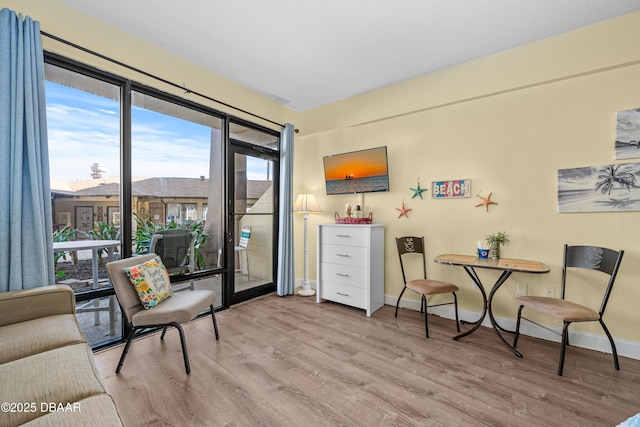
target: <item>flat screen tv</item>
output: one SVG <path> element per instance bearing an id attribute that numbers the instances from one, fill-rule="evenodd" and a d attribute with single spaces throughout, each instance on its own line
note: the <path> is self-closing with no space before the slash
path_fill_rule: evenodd
<path id="1" fill-rule="evenodd" d="M 327 195 L 374 192 L 389 191 L 387 146 L 327 156 L 323 158 L 326 189 Z"/>

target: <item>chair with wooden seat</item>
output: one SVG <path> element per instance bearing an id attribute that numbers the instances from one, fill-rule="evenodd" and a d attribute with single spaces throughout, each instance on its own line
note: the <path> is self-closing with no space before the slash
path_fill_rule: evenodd
<path id="1" fill-rule="evenodd" d="M 611 335 L 603 320 L 603 316 L 606 308 L 624 252 L 601 247 L 587 246 L 570 246 L 565 244 L 561 284 L 561 294 L 560 298 L 533 296 L 521 296 L 515 299 L 520 305 L 518 313 L 513 345 L 514 349 L 518 341 L 521 319 L 536 323 L 522 316 L 523 307 L 563 321 L 560 356 L 557 374 L 562 375 L 566 349 L 569 344 L 568 328 L 571 323 L 598 321 L 606 334 L 611 346 L 615 369 L 619 371 L 619 363 L 615 344 Z M 606 286 L 598 312 L 591 308 L 566 299 L 567 274 L 570 268 L 572 272 L 571 283 L 577 284 L 593 286 L 593 281 L 588 279 L 601 279 L 595 275 L 581 273 L 579 276 L 576 270 L 593 270 L 606 274 L 608 280 L 601 285 Z"/>
<path id="2" fill-rule="evenodd" d="M 424 312 L 426 337 L 429 338 L 427 307 L 433 307 L 454 304 L 457 331 L 460 332 L 458 313 L 457 298 L 456 293 L 459 289 L 456 285 L 446 282 L 427 279 L 426 261 L 424 241 L 424 237 L 405 236 L 396 238 L 396 242 L 404 284 L 404 287 L 399 296 L 396 306 L 395 317 L 397 317 L 399 305 L 404 292 L 409 289 L 421 295 L 421 313 Z M 422 259 L 422 273 L 423 278 L 408 280 L 405 273 L 405 263 L 409 258 Z M 427 305 L 427 296 L 451 293 L 454 301 L 446 303 Z"/>

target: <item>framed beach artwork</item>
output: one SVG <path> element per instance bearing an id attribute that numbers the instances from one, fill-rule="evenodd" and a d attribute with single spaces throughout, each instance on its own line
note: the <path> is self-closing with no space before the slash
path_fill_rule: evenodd
<path id="1" fill-rule="evenodd" d="M 618 112 L 616 119 L 615 159 L 621 159 L 636 158 L 640 157 L 640 108 L 637 108 Z"/>
<path id="2" fill-rule="evenodd" d="M 607 212 L 640 211 L 640 188 L 637 184 L 640 180 L 640 163 L 625 163 L 623 164 L 611 164 L 598 167 L 584 167 L 558 170 L 558 200 L 559 212 Z"/>

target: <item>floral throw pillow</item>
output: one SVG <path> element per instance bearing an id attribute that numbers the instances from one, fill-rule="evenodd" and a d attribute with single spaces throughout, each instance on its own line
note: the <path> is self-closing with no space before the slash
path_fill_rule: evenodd
<path id="1" fill-rule="evenodd" d="M 139 265 L 124 268 L 124 272 L 133 286 L 137 294 L 145 309 L 149 309 L 155 306 L 172 295 L 169 276 L 167 269 L 163 264 L 159 256 L 155 258 Z"/>

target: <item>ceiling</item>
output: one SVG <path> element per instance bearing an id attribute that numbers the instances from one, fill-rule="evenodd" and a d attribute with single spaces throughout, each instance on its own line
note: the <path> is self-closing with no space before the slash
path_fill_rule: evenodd
<path id="1" fill-rule="evenodd" d="M 191 0 L 180 2 L 173 0 L 60 0 L 71 7 L 212 71 L 294 110 L 304 111 L 421 75 L 629 13 L 640 10 L 640 0 L 395 0 L 391 1 L 349 0 L 304 1 L 298 0 Z M 160 75 L 162 70 L 145 70 Z"/>

